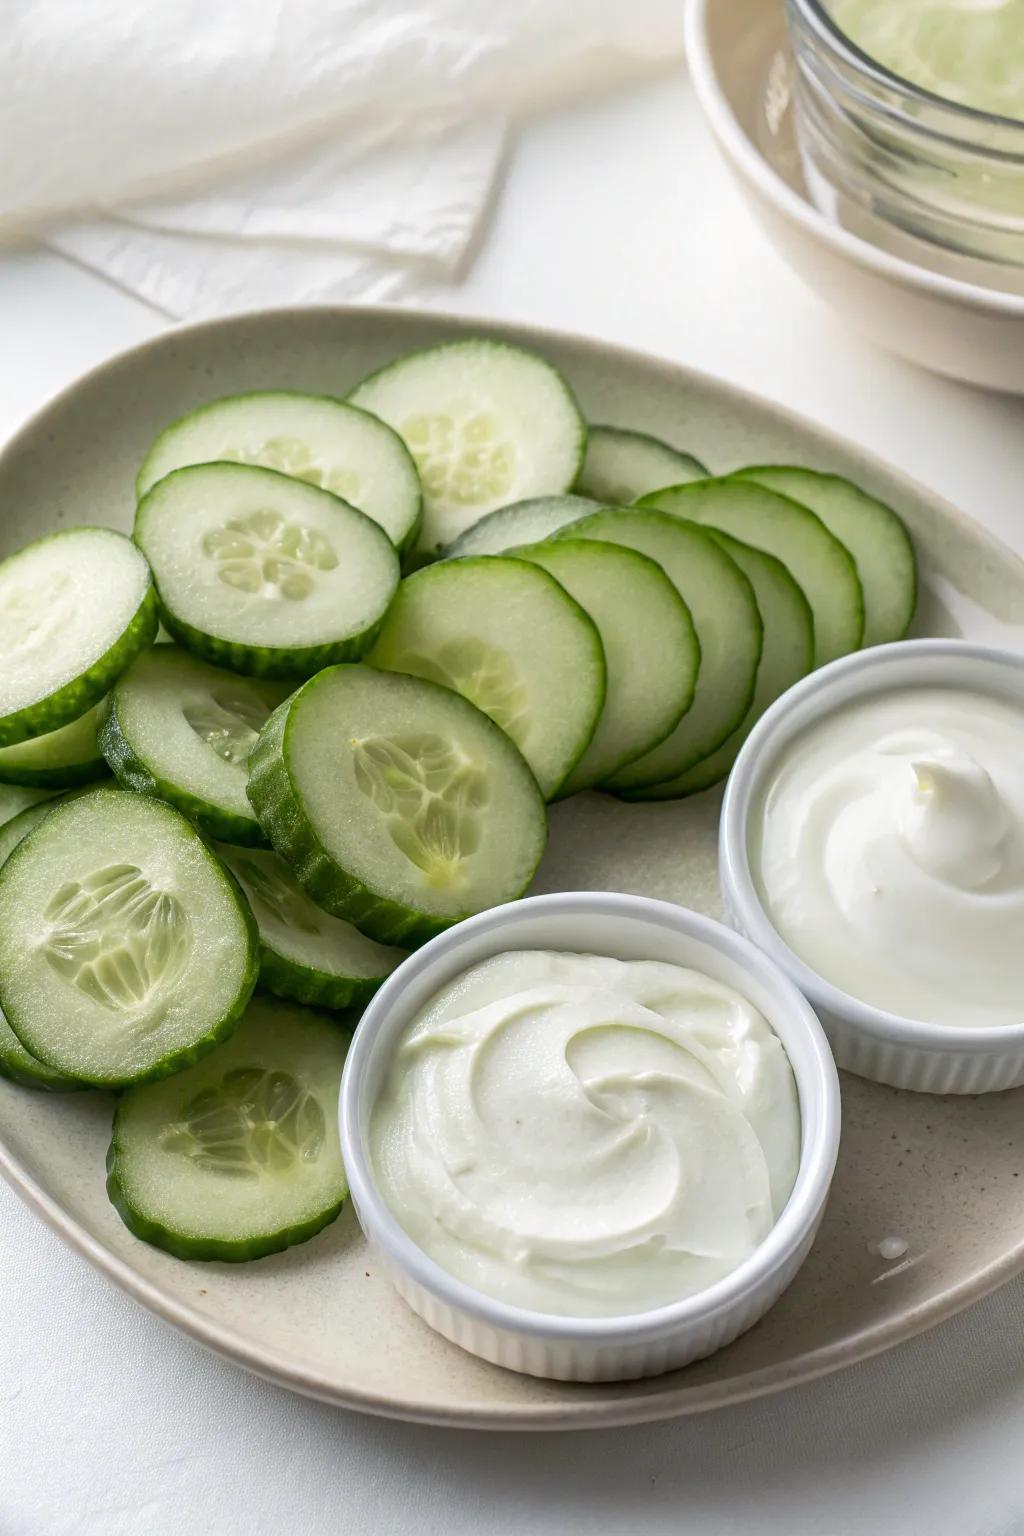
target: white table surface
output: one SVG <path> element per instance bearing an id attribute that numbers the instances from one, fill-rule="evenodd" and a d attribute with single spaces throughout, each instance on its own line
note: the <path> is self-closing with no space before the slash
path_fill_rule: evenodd
<path id="1" fill-rule="evenodd" d="M 659 1533 L 914 1536 L 1015 1536 L 1024 1526 L 1024 1279 L 942 1327 L 877 1360 L 788 1394 L 696 1419 L 594 1435 L 487 1436 L 368 1420 L 289 1395 L 215 1358 L 139 1308 L 64 1247 L 0 1186 L 0 1536 L 315 1536 L 327 1532 L 516 1536 L 587 1530 L 589 1536 Z M 932 378 L 869 347 L 813 299 L 779 262 L 746 214 L 703 128 L 687 85 L 679 80 L 547 117 L 521 133 L 489 238 L 463 287 L 430 295 L 436 306 L 549 323 L 633 344 L 713 371 L 846 433 L 949 497 L 1024 553 L 1024 404 Z M 84 368 L 162 328 L 161 317 L 61 260 L 28 250 L 0 257 L 0 435 L 7 432 Z"/>

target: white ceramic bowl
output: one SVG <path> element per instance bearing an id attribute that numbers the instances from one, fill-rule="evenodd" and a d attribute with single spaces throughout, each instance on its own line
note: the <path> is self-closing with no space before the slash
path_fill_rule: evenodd
<path id="1" fill-rule="evenodd" d="M 791 137 L 787 99 L 790 83 L 783 0 L 687 0 L 685 49 L 698 102 L 757 219 L 789 264 L 824 300 L 839 310 L 880 345 L 939 373 L 998 389 L 1024 394 L 1024 298 L 919 265 L 909 254 L 917 248 L 910 239 L 886 250 L 834 223 L 808 199 Z"/>
<path id="2" fill-rule="evenodd" d="M 748 856 L 750 817 L 760 794 L 794 737 L 813 723 L 852 702 L 896 688 L 944 685 L 1005 696 L 1024 711 L 1024 655 L 951 639 L 925 639 L 875 647 L 841 659 L 808 676 L 777 700 L 756 725 L 736 760 L 726 790 L 720 822 L 719 867 L 723 901 L 732 923 L 782 968 L 813 1005 L 826 1030 L 838 1065 L 859 1075 L 889 1085 L 925 1092 L 975 1094 L 1024 1085 L 1024 1024 L 978 1028 L 928 1024 L 898 1016 L 854 998 L 817 974 L 782 941 L 758 895 Z"/>
<path id="3" fill-rule="evenodd" d="M 680 907 L 638 896 L 594 892 L 538 896 L 491 910 L 458 925 L 415 952 L 384 984 L 363 1015 L 345 1069 L 339 1102 L 342 1152 L 359 1221 L 402 1297 L 434 1329 L 468 1351 L 507 1368 L 537 1376 L 584 1381 L 625 1379 L 661 1373 L 712 1353 L 751 1326 L 771 1307 L 794 1277 L 809 1250 L 825 1207 L 838 1150 L 840 1118 L 838 1079 L 824 1034 L 807 1002 L 770 960 L 730 929 Z M 378 1191 L 367 1147 L 369 1117 L 385 1078 L 392 1050 L 416 1014 L 442 987 L 471 966 L 502 951 L 526 948 L 596 953 L 624 959 L 653 959 L 697 968 L 737 989 L 759 1008 L 783 1042 L 794 1071 L 802 1118 L 801 1161 L 796 1183 L 782 1215 L 760 1248 L 739 1268 L 703 1292 L 669 1306 L 634 1316 L 578 1319 L 527 1311 L 484 1295 L 449 1274 L 415 1245 L 396 1221 Z"/>

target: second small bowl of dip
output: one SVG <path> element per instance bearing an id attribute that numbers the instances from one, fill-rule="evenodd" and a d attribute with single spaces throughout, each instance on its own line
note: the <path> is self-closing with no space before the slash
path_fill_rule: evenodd
<path id="1" fill-rule="evenodd" d="M 727 786 L 720 825 L 720 878 L 724 903 L 734 925 L 779 964 L 814 1006 L 828 1034 L 839 1067 L 896 1087 L 936 1093 L 980 1093 L 1024 1085 L 1024 987 L 1014 983 L 1024 907 L 1024 655 L 955 640 L 935 639 L 881 646 L 839 660 L 799 682 L 764 714 L 738 756 Z"/>
<path id="2" fill-rule="evenodd" d="M 365 1234 L 383 1261 L 399 1293 L 436 1331 L 483 1359 L 528 1374 L 577 1381 L 628 1379 L 667 1371 L 714 1352 L 756 1322 L 789 1285 L 810 1249 L 826 1203 L 838 1149 L 840 1117 L 838 1081 L 828 1044 L 810 1006 L 774 964 L 737 933 L 675 905 L 632 895 L 589 892 L 532 897 L 473 917 L 428 943 L 403 963 L 376 995 L 360 1022 L 346 1065 L 340 1100 L 341 1145 L 353 1201 Z M 386 1181 L 375 1158 L 374 1113 L 393 1086 L 395 1056 L 424 1012 L 466 972 L 514 952 L 658 963 L 697 972 L 713 988 L 732 991 L 788 1061 L 796 1091 L 798 1148 L 788 1197 L 758 1245 L 722 1278 L 668 1303 L 595 1316 L 591 1303 L 581 1300 L 579 1315 L 562 1300 L 559 1312 L 520 1305 L 452 1273 L 414 1241 L 386 1197 Z M 637 1085 L 608 1080 L 598 1093 L 611 1092 L 625 1139 L 659 1135 L 632 1096 Z M 447 1127 L 422 1116 L 410 1123 L 432 1156 Z M 498 1074 L 507 1071 L 512 1105 L 523 1058 L 513 1043 L 512 1055 L 496 1065 Z M 449 1178 L 466 1172 L 445 1146 L 439 1204 L 447 1199 Z M 588 1204 L 582 1187 L 567 1203 L 568 1222 Z M 740 1064 L 753 1050 L 753 1040 L 740 1030 L 735 1053 Z M 603 1020 L 591 1020 L 582 1032 L 599 1045 Z M 629 1221 L 629 1181 L 616 1194 Z M 452 1043 L 459 1042 L 462 1017 L 451 1019 Z M 570 1157 L 565 1177 L 580 1183 Z M 539 1142 L 530 1142 L 530 1155 L 544 1156 Z M 598 1217 L 608 1208 L 591 1197 Z M 657 1078 L 656 1064 L 643 1069 Z M 581 1062 L 581 1077 L 593 1076 Z"/>

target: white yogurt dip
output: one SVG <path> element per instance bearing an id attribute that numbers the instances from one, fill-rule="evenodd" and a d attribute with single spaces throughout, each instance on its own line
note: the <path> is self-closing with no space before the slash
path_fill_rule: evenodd
<path id="1" fill-rule="evenodd" d="M 878 695 L 850 705 L 810 727 L 788 747 L 751 818 L 749 857 L 761 901 L 785 944 L 818 974 L 856 998 L 900 1016 L 934 1024 L 989 1026 L 1024 1022 L 1024 711 L 997 697 L 954 688 L 918 687 Z"/>
<path id="2" fill-rule="evenodd" d="M 793 1073 L 781 1042 L 758 1011 L 734 990 L 698 972 L 669 964 L 521 950 L 497 956 L 471 969 L 439 992 L 399 1041 L 371 1121 L 370 1152 L 381 1195 L 408 1235 L 444 1269 L 482 1292 L 536 1312 L 594 1317 L 638 1314 L 701 1291 L 743 1263 L 769 1233 L 792 1191 L 800 1159 L 800 1115 Z"/>

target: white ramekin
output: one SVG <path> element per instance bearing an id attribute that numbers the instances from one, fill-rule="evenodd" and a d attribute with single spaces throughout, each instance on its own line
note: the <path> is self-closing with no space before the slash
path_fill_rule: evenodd
<path id="1" fill-rule="evenodd" d="M 838 1151 L 840 1120 L 838 1077 L 824 1034 L 809 1005 L 775 965 L 743 938 L 719 924 L 674 905 L 637 896 L 591 892 L 538 896 L 497 908 L 466 921 L 425 945 L 392 974 L 364 1013 L 347 1060 L 340 1095 L 341 1147 L 355 1207 L 364 1231 L 403 1298 L 432 1328 L 468 1351 L 501 1366 L 532 1375 L 578 1381 L 626 1379 L 661 1373 L 712 1353 L 751 1326 L 771 1307 L 794 1277 L 811 1246 L 825 1206 Z M 697 968 L 737 989 L 759 1008 L 783 1042 L 795 1074 L 802 1120 L 801 1159 L 796 1183 L 780 1219 L 759 1249 L 738 1269 L 703 1292 L 657 1310 L 625 1317 L 576 1319 L 519 1309 L 477 1291 L 443 1270 L 414 1243 L 397 1222 L 378 1191 L 367 1145 L 368 1122 L 396 1043 L 419 1010 L 447 983 L 471 966 L 505 950 L 522 948 L 594 953 L 625 959 L 653 959 Z"/>
<path id="2" fill-rule="evenodd" d="M 906 687 L 947 686 L 994 694 L 1024 708 L 1024 655 L 952 639 L 924 639 L 879 646 L 842 658 L 803 679 L 773 704 L 752 731 L 735 762 L 726 790 L 720 823 L 719 864 L 722 896 L 730 921 L 778 964 L 812 1003 L 828 1034 L 838 1065 L 858 1075 L 893 1086 L 925 1092 L 975 1094 L 1024 1085 L 1024 1023 L 997 1027 L 961 1027 L 924 1023 L 889 1013 L 851 996 L 817 974 L 784 943 L 760 900 L 749 862 L 749 821 L 759 796 L 796 735 L 834 711 L 869 696 Z"/>

